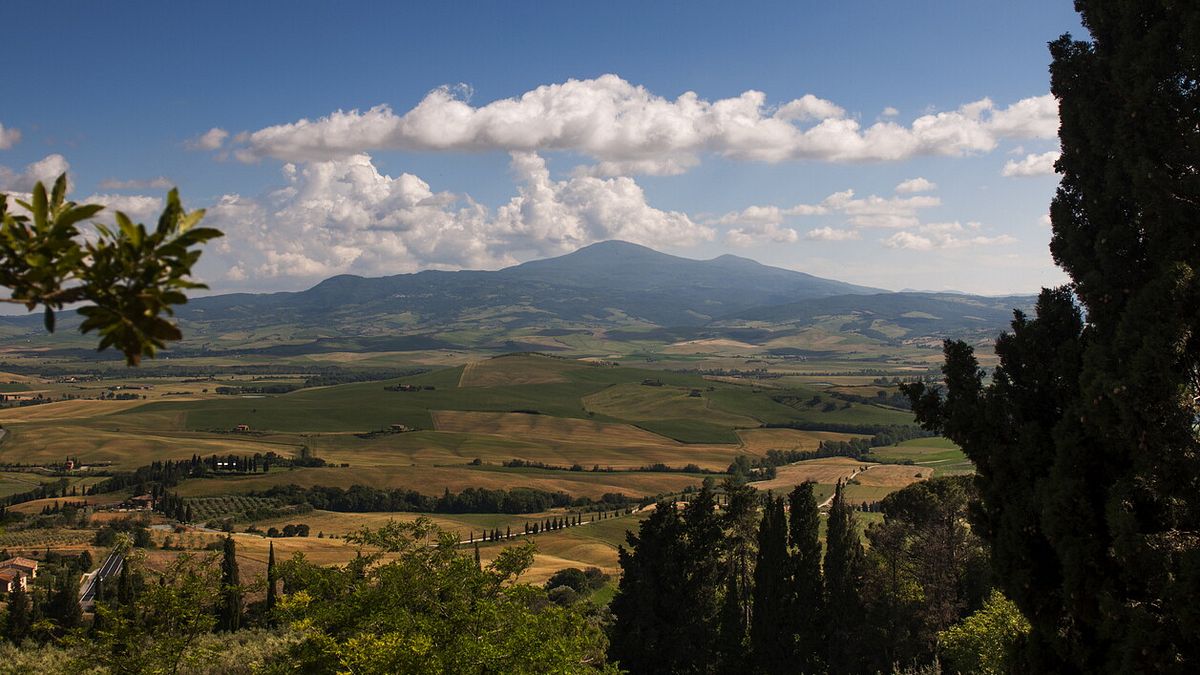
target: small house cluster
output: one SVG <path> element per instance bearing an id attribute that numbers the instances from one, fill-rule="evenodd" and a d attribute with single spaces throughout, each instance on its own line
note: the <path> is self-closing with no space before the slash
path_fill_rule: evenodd
<path id="1" fill-rule="evenodd" d="M 0 562 L 0 593 L 10 593 L 18 589 L 24 591 L 28 589 L 28 579 L 37 578 L 38 561 L 26 558 L 18 557 Z"/>

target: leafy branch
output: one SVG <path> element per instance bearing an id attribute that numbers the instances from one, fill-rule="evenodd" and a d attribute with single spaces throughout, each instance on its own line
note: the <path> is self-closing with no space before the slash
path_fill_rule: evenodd
<path id="1" fill-rule="evenodd" d="M 151 358 L 169 342 L 183 337 L 177 325 L 168 318 L 174 315 L 173 307 L 187 302 L 185 291 L 208 288 L 190 279 L 191 271 L 201 255 L 199 245 L 224 235 L 217 229 L 197 227 L 205 210 L 184 211 L 176 189 L 171 190 L 156 227 L 150 230 L 119 211 L 114 213 L 115 227 L 96 224 L 97 236 L 91 240 L 84 240 L 76 224 L 94 217 L 105 207 L 95 204 L 80 205 L 66 199 L 67 179 L 62 173 L 49 193 L 40 181 L 33 189 L 29 202 L 15 200 L 29 215 L 10 212 L 5 194 L 0 196 L 0 285 L 10 289 L 11 296 L 0 301 L 21 304 L 31 310 L 44 306 L 45 327 L 52 333 L 55 328 L 55 313 L 70 303 L 88 302 L 78 310 L 85 318 L 79 329 L 84 333 L 95 331 L 100 335 L 98 351 L 111 347 L 122 351 L 129 366 L 138 365 L 144 355 Z"/>

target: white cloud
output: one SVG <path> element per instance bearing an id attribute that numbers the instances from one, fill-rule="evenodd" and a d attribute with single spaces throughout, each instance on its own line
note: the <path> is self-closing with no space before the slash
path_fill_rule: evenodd
<path id="1" fill-rule="evenodd" d="M 1013 236 L 1003 234 L 992 237 L 979 235 L 970 236 L 968 232 L 983 229 L 979 223 L 970 222 L 965 225 L 958 222 L 932 223 L 920 225 L 915 232 L 905 230 L 898 232 L 880 241 L 888 248 L 928 251 L 939 249 L 951 249 L 1008 245 L 1017 241 Z"/>
<path id="2" fill-rule="evenodd" d="M 897 108 L 890 106 L 886 106 L 881 113 L 881 116 L 886 117 L 894 117 L 899 115 L 899 111 Z"/>
<path id="3" fill-rule="evenodd" d="M 0 124 L 0 150 L 5 150 L 10 148 L 21 140 L 22 135 L 19 130 L 11 128 L 7 128 L 2 124 Z"/>
<path id="4" fill-rule="evenodd" d="M 100 182 L 99 188 L 106 190 L 132 190 L 155 189 L 168 189 L 173 187 L 173 183 L 166 177 L 160 176 L 149 179 L 135 179 L 127 180 L 107 179 Z"/>
<path id="5" fill-rule="evenodd" d="M 775 114 L 778 119 L 799 121 L 820 120 L 831 118 L 841 118 L 846 115 L 846 111 L 830 101 L 816 97 L 810 94 L 806 94 L 799 99 L 794 100 L 779 107 Z"/>
<path id="6" fill-rule="evenodd" d="M 1025 177 L 1051 175 L 1055 173 L 1054 165 L 1062 153 L 1058 149 L 1044 153 L 1038 154 L 1029 154 L 1020 161 L 1012 160 L 1007 161 L 1002 170 L 1002 175 L 1006 177 Z"/>
<path id="7" fill-rule="evenodd" d="M 230 135 L 228 131 L 215 127 L 202 134 L 190 140 L 185 144 L 189 149 L 200 150 L 218 150 L 224 145 L 225 141 Z"/>
<path id="8" fill-rule="evenodd" d="M 895 191 L 898 193 L 916 193 L 932 191 L 938 188 L 936 184 L 922 177 L 915 178 L 903 181 L 896 186 Z"/>
<path id="9" fill-rule="evenodd" d="M 836 229 L 827 226 L 810 230 L 805 237 L 806 239 L 820 241 L 834 241 L 857 240 L 861 238 L 859 232 L 855 230 L 843 229 Z"/>
<path id="10" fill-rule="evenodd" d="M 941 202 L 939 198 L 931 196 L 895 197 L 886 198 L 873 195 L 863 198 L 856 198 L 853 189 L 830 194 L 818 204 L 798 204 L 788 208 L 773 206 L 751 206 L 739 212 L 730 212 L 712 221 L 714 225 L 740 225 L 745 226 L 780 225 L 787 217 L 804 216 L 819 216 L 831 214 L 841 214 L 847 217 L 847 222 L 856 227 L 902 228 L 916 226 L 919 222 L 917 215 L 918 210 L 939 206 Z"/>
<path id="11" fill-rule="evenodd" d="M 999 109 L 989 98 L 965 105 L 954 111 L 923 115 L 906 127 L 886 120 L 865 128 L 835 103 L 809 95 L 771 107 L 764 93 L 750 90 L 736 97 L 709 101 L 687 91 L 672 101 L 611 74 L 595 78 L 540 86 L 517 97 L 474 107 L 451 87 L 435 89 L 413 108 L 399 115 L 385 104 L 365 110 L 337 111 L 325 117 L 272 126 L 245 135 L 234 155 L 245 162 L 267 156 L 289 161 L 328 161 L 374 150 L 488 151 L 501 150 L 522 152 L 569 151 L 581 153 L 600 163 L 594 175 L 629 173 L 679 173 L 696 164 L 699 156 L 707 152 L 738 160 L 774 162 L 804 159 L 839 162 L 900 160 L 922 155 L 958 156 L 991 151 L 1003 137 L 1052 137 L 1057 127 L 1057 109 L 1052 96 L 1033 97 Z"/>
<path id="12" fill-rule="evenodd" d="M 105 210 L 98 214 L 97 219 L 107 222 L 113 222 L 112 213 L 118 211 L 125 213 L 133 222 L 151 225 L 155 223 L 163 208 L 163 198 L 139 195 L 93 194 L 78 201 L 84 204 L 101 204 L 105 206 Z"/>
<path id="13" fill-rule="evenodd" d="M 712 228 L 695 224 L 684 214 L 650 207 L 640 186 L 629 177 L 607 179 L 580 175 L 553 181 L 543 159 L 535 153 L 513 153 L 512 166 L 519 193 L 493 213 L 467 196 L 433 191 L 425 181 L 408 173 L 393 178 L 379 172 L 368 155 L 282 167 L 286 185 L 258 199 L 228 194 L 210 209 L 206 222 L 225 230 L 227 237 L 215 245 L 228 281 L 285 277 L 318 278 L 340 273 L 389 274 L 424 269 L 492 268 L 516 262 L 514 252 L 548 255 L 566 252 L 595 241 L 621 239 L 657 247 L 691 244 L 714 237 Z"/>
<path id="14" fill-rule="evenodd" d="M 752 225 L 731 229 L 726 234 L 726 241 L 733 246 L 746 247 L 760 242 L 783 243 L 796 243 L 799 239 L 799 235 L 794 229 L 782 227 L 775 223 L 762 223 L 764 224 Z"/>
<path id="15" fill-rule="evenodd" d="M 40 181 L 49 188 L 60 174 L 67 172 L 70 166 L 68 161 L 61 154 L 52 154 L 26 166 L 22 172 L 16 172 L 6 167 L 0 166 L 0 190 L 25 193 L 31 192 L 35 184 Z"/>

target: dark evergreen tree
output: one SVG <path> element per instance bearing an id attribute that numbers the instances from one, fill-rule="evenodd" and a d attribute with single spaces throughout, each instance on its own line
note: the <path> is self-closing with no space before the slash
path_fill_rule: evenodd
<path id="1" fill-rule="evenodd" d="M 790 562 L 788 552 L 787 522 L 782 499 L 768 495 L 765 501 L 757 539 L 757 556 L 753 574 L 752 608 L 749 636 L 750 649 L 755 672 L 770 674 L 794 672 L 791 612 L 794 605 Z"/>
<path id="2" fill-rule="evenodd" d="M 681 572 L 688 562 L 683 520 L 673 503 L 660 503 L 647 519 L 641 522 L 637 533 L 627 532 L 626 537 L 629 548 L 622 546 L 617 550 L 622 573 L 617 592 L 610 605 L 614 620 L 610 642 L 610 657 L 631 673 L 701 673 L 707 667 L 703 651 L 683 638 L 693 632 L 688 626 L 690 619 L 681 610 L 685 595 L 685 578 Z"/>
<path id="3" fill-rule="evenodd" d="M 717 640 L 715 647 L 715 671 L 722 675 L 736 675 L 748 672 L 750 664 L 748 657 L 746 641 L 746 620 L 741 593 L 736 575 L 726 575 L 724 591 L 718 619 Z"/>
<path id="4" fill-rule="evenodd" d="M 689 619 L 681 627 L 681 639 L 692 645 L 699 663 L 713 663 L 716 658 L 714 651 L 718 627 L 717 623 L 721 590 L 722 562 L 720 557 L 723 534 L 720 519 L 717 513 L 712 479 L 706 479 L 697 495 L 682 511 L 686 550 L 684 567 L 680 570 L 684 579 L 681 613 Z"/>
<path id="5" fill-rule="evenodd" d="M 236 554 L 236 544 L 231 535 L 227 535 L 223 543 L 222 570 L 222 597 L 218 612 L 218 629 L 225 631 L 235 631 L 240 628 L 243 608 L 243 593 L 240 583 L 240 577 Z"/>
<path id="6" fill-rule="evenodd" d="M 276 563 L 273 542 L 269 543 L 269 553 L 266 576 L 267 578 L 266 609 L 269 613 L 275 609 L 277 602 L 277 590 Z"/>
<path id="7" fill-rule="evenodd" d="M 828 669 L 836 673 L 859 673 L 865 671 L 865 656 L 873 649 L 861 640 L 865 615 L 859 590 L 862 582 L 863 550 L 852 509 L 845 501 L 843 485 L 840 480 L 836 487 L 828 518 L 824 572 L 827 626 Z"/>
<path id="8" fill-rule="evenodd" d="M 65 571 L 55 579 L 54 587 L 49 599 L 47 615 L 61 631 L 68 631 L 77 627 L 82 623 L 82 613 L 79 602 L 78 579 L 71 572 Z"/>
<path id="9" fill-rule="evenodd" d="M 6 637 L 15 644 L 19 644 L 29 636 L 32 623 L 32 609 L 30 595 L 18 585 L 8 596 L 7 607 L 7 626 Z"/>
<path id="10" fill-rule="evenodd" d="M 1063 178 L 1051 208 L 1053 257 L 1072 276 L 1069 288 L 1042 292 L 1034 320 L 1017 314 L 1012 332 L 996 342 L 1000 363 L 987 387 L 969 346 L 947 343 L 944 398 L 916 384 L 907 388 L 922 424 L 957 441 L 978 467 L 981 502 L 975 528 L 990 542 L 998 582 L 1033 624 L 1025 655 L 1030 670 L 1066 672 L 1168 672 L 1200 669 L 1200 489 L 1200 449 L 1197 436 L 1200 357 L 1200 183 L 1196 169 L 1200 145 L 1200 3 L 1159 0 L 1077 0 L 1090 43 L 1064 37 L 1052 44 L 1051 90 L 1059 101 L 1061 154 L 1056 167 Z"/>
<path id="11" fill-rule="evenodd" d="M 116 604 L 120 606 L 128 606 L 133 602 L 134 596 L 134 590 L 128 562 L 122 561 L 121 568 L 119 576 L 116 597 Z"/>
<path id="12" fill-rule="evenodd" d="M 822 552 L 819 536 L 820 511 L 814 493 L 815 482 L 807 481 L 793 489 L 789 496 L 789 528 L 791 551 L 792 609 L 789 624 L 791 632 L 795 635 L 795 658 L 797 669 L 804 673 L 823 673 L 827 649 L 825 637 L 825 603 L 821 556 Z"/>

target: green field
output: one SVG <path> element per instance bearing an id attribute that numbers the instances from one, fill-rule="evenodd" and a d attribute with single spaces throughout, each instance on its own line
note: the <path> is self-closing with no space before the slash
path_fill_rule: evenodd
<path id="1" fill-rule="evenodd" d="M 952 441 L 939 437 L 914 439 L 891 446 L 873 448 L 872 455 L 882 461 L 893 462 L 901 462 L 910 461 L 917 465 L 931 468 L 935 476 L 974 473 L 974 466 Z"/>

